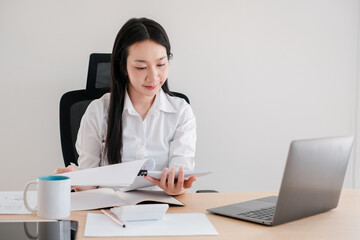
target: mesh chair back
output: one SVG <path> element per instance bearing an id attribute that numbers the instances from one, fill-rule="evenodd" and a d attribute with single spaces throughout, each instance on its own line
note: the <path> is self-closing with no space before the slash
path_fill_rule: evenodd
<path id="1" fill-rule="evenodd" d="M 111 58 L 111 53 L 94 53 L 90 55 L 88 72 L 86 88 L 86 93 L 87 95 L 99 98 L 105 93 L 110 91 L 111 81 L 111 68 L 110 64 Z"/>
<path id="2" fill-rule="evenodd" d="M 87 97 L 84 90 L 78 90 L 65 93 L 62 97 L 60 101 L 60 133 L 62 150 L 65 166 L 67 166 L 72 162 L 77 164 L 78 155 L 75 148 L 75 144 L 77 137 L 78 130 L 80 125 L 80 121 L 88 106 L 93 99 Z"/>

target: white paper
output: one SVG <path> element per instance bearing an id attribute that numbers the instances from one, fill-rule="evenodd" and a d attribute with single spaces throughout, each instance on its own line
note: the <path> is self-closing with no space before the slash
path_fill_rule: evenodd
<path id="1" fill-rule="evenodd" d="M 123 188 L 121 188 L 118 190 L 125 191 L 129 191 L 143 188 L 152 186 L 156 186 L 155 185 L 151 183 L 151 182 L 144 178 L 144 176 L 137 176 L 134 181 L 131 185 Z"/>
<path id="2" fill-rule="evenodd" d="M 144 164 L 148 160 L 137 160 L 134 161 L 116 164 L 99 167 L 81 170 L 60 174 L 71 178 L 71 185 L 76 186 L 123 186 L 123 187 L 131 185 L 134 181 L 137 175 Z"/>
<path id="3" fill-rule="evenodd" d="M 143 190 L 135 190 L 137 191 L 125 192 L 119 191 L 116 193 L 123 201 L 127 203 L 127 205 L 134 205 L 141 202 L 148 201 L 152 201 L 171 204 L 176 205 L 183 206 L 184 204 L 175 198 L 167 194 L 163 191 Z"/>
<path id="4" fill-rule="evenodd" d="M 4 192 L 0 192 L 0 214 L 31 214 L 31 212 L 27 210 L 24 204 L 23 197 L 23 191 L 6 191 Z M 35 191 L 29 191 L 27 192 L 28 196 L 28 200 L 29 204 L 31 207 L 35 207 L 37 203 L 37 192 Z"/>
<path id="5" fill-rule="evenodd" d="M 116 193 L 113 189 L 105 188 L 94 189 L 90 190 L 71 193 L 71 211 L 83 210 L 87 210 L 103 208 L 115 206 L 122 206 L 127 205 L 122 199 L 118 197 Z"/>
<path id="6" fill-rule="evenodd" d="M 123 191 L 129 191 L 142 188 L 149 187 L 154 185 L 142 176 L 137 176 L 140 170 L 147 170 L 149 176 L 159 179 L 161 175 L 162 171 L 152 171 L 155 167 L 155 161 L 151 159 L 146 159 L 142 160 L 139 160 L 116 164 L 93 168 L 80 170 L 77 171 L 60 174 L 71 178 L 71 186 L 91 186 L 114 187 L 118 187 Z M 207 171 L 184 171 L 185 178 L 189 178 L 191 176 L 204 176 L 213 172 L 209 170 Z"/>
<path id="7" fill-rule="evenodd" d="M 84 234 L 85 237 L 105 237 L 128 236 L 184 236 L 207 235 L 218 235 L 216 230 L 208 219 L 205 214 L 199 213 L 165 214 L 163 220 L 126 222 L 126 229 L 120 226 L 103 214 L 88 213 Z"/>

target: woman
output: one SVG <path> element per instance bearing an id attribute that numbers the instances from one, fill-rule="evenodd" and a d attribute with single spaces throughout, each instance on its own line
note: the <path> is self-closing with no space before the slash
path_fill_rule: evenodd
<path id="1" fill-rule="evenodd" d="M 91 103 L 83 116 L 77 138 L 76 146 L 79 156 L 78 161 L 80 168 L 88 168 L 142 159 L 153 159 L 155 163 L 155 170 L 162 170 L 161 180 L 157 180 L 147 176 L 145 178 L 162 189 L 170 195 L 177 195 L 186 191 L 196 179 L 195 176 L 185 180 L 183 170 L 194 170 L 194 162 L 196 135 L 196 123 L 191 107 L 183 99 L 172 96 L 168 86 L 168 80 L 169 60 L 172 56 L 168 37 L 164 29 L 155 21 L 144 18 L 130 19 L 120 30 L 116 38 L 112 52 L 111 65 L 112 81 L 111 92 L 96 100 Z M 56 173 L 78 170 L 73 165 L 66 168 L 58 168 Z M 175 180 L 175 172 L 178 168 L 179 176 Z"/>

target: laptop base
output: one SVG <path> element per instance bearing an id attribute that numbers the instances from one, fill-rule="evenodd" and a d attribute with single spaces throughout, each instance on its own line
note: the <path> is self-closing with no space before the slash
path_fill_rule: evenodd
<path id="1" fill-rule="evenodd" d="M 262 198 L 248 201 L 229 205 L 215 208 L 208 209 L 208 211 L 216 214 L 234 218 L 253 222 L 265 225 L 272 225 L 272 219 L 270 220 L 261 219 L 250 217 L 243 214 L 245 214 L 251 212 L 258 211 L 257 210 L 270 208 L 276 206 L 277 198 L 277 196 L 270 196 L 268 197 Z"/>

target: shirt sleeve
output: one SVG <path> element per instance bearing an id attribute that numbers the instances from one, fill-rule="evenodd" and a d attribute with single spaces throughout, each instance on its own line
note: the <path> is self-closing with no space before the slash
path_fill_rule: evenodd
<path id="1" fill-rule="evenodd" d="M 173 139 L 170 143 L 169 154 L 169 168 L 175 167 L 177 168 L 183 166 L 185 171 L 190 171 L 194 170 L 195 162 L 196 135 L 196 120 L 190 105 L 186 104 L 180 117 L 179 123 L 175 131 Z"/>
<path id="2" fill-rule="evenodd" d="M 106 121 L 104 118 L 104 106 L 100 100 L 94 100 L 88 107 L 85 113 L 82 118 L 79 129 L 75 146 L 77 151 L 79 155 L 78 161 L 79 167 L 84 169 L 89 168 L 97 167 L 101 165 L 101 160 L 105 143 L 104 140 L 104 130 L 106 126 Z"/>

